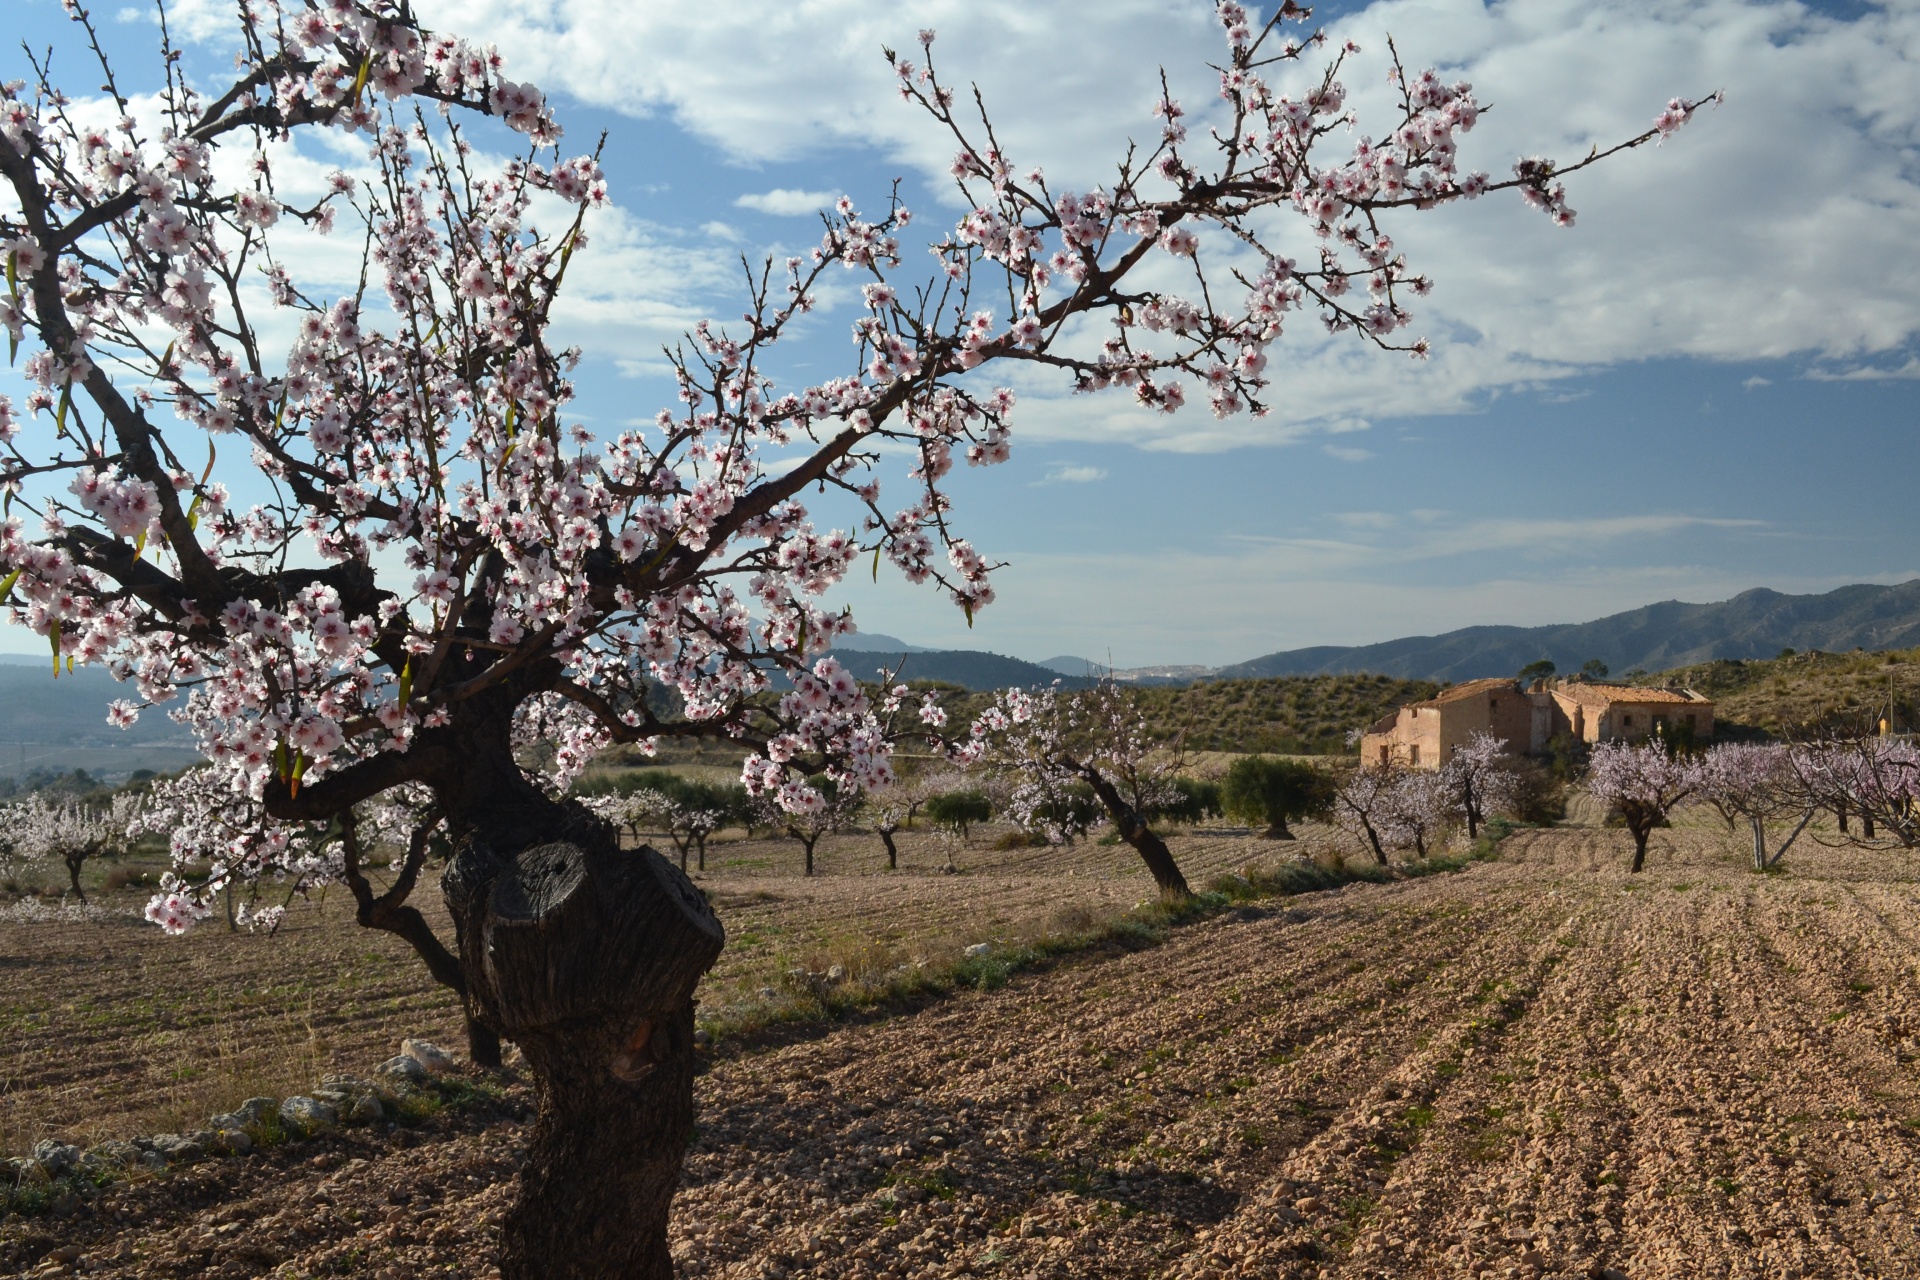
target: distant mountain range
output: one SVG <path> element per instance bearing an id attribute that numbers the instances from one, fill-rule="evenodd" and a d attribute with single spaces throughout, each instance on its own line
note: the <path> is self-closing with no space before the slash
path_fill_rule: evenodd
<path id="1" fill-rule="evenodd" d="M 1749 590 L 1727 601 L 1705 604 L 1665 601 L 1585 623 L 1532 627 L 1481 626 L 1363 646 L 1325 646 L 1280 652 L 1217 670 L 1216 678 L 1372 672 L 1396 677 L 1455 681 L 1512 674 L 1531 662 L 1546 658 L 1566 673 L 1597 657 L 1617 676 L 1634 669 L 1655 671 L 1723 658 L 1772 658 L 1784 649 L 1842 651 L 1858 648 L 1874 650 L 1920 646 L 1920 579 L 1892 586 L 1850 585 L 1824 594 L 1796 596 L 1765 589 Z"/>
<path id="2" fill-rule="evenodd" d="M 1435 636 L 1418 636 L 1359 646 L 1320 646 L 1279 652 L 1229 666 L 1164 665 L 1114 670 L 1116 678 L 1140 684 L 1186 684 L 1197 680 L 1299 675 L 1374 673 L 1405 679 L 1452 681 L 1514 674 L 1523 666 L 1545 658 L 1565 674 L 1596 658 L 1617 677 L 1635 669 L 1651 672 L 1722 658 L 1772 658 L 1784 649 L 1836 651 L 1920 647 L 1920 581 L 1889 586 L 1851 585 L 1818 595 L 1789 595 L 1766 589 L 1750 590 L 1724 602 L 1701 604 L 1667 601 L 1588 622 L 1535 627 L 1473 626 Z M 1104 674 L 1105 664 L 1074 655 L 1060 655 L 1035 665 L 1051 673 L 1082 678 Z M 929 650 L 914 658 L 923 671 L 938 665 L 943 654 Z M 969 687 L 989 687 L 949 675 Z"/>
<path id="3" fill-rule="evenodd" d="M 1663 602 L 1588 622 L 1538 627 L 1481 626 L 1360 646 L 1324 646 L 1284 651 L 1222 668 L 1171 665 L 1118 670 L 1114 676 L 1141 684 L 1186 684 L 1199 680 L 1301 675 L 1373 673 L 1403 679 L 1454 681 L 1515 674 L 1525 665 L 1546 658 L 1565 674 L 1596 658 L 1617 678 L 1637 669 L 1652 672 L 1723 658 L 1772 658 L 1786 648 L 1835 652 L 1920 647 L 1920 579 L 1893 586 L 1851 585 L 1824 594 L 1795 596 L 1760 588 L 1714 604 Z M 53 680 L 48 658 L 0 654 L 0 775 L 41 764 L 104 768 L 177 767 L 194 757 L 183 731 L 159 711 L 148 711 L 133 729 L 122 732 L 105 724 L 107 704 L 132 692 L 98 669 L 82 668 Z M 834 651 L 859 678 L 872 679 L 882 665 L 907 680 L 937 680 L 977 690 L 1044 685 L 1059 679 L 1066 687 L 1086 687 L 1105 665 L 1067 654 L 1036 663 L 984 651 L 932 649 L 882 634 L 864 633 L 841 639 Z"/>
<path id="4" fill-rule="evenodd" d="M 857 678 L 872 679 L 883 666 L 903 681 L 930 680 L 960 685 L 972 691 L 1043 685 L 1059 680 L 1064 687 L 1082 688 L 1094 683 L 1082 672 L 1079 678 L 1068 677 L 1049 667 L 990 652 L 965 650 L 937 650 L 908 644 L 883 635 L 859 634 L 838 641 L 833 652 Z"/>

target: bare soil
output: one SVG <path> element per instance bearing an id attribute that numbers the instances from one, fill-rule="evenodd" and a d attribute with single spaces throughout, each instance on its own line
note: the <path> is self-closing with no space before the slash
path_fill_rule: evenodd
<path id="1" fill-rule="evenodd" d="M 1920 1005 L 1916 867 L 1908 856 L 1861 849 L 1797 848 L 1783 877 L 1743 870 L 1731 839 L 1700 827 L 1657 833 L 1649 872 L 1629 878 L 1625 833 L 1575 828 L 1515 833 L 1497 860 L 1450 875 L 1282 899 L 1181 928 L 1158 948 L 1082 955 L 989 992 L 965 992 L 910 1014 L 803 1031 L 718 1055 L 698 1085 L 702 1119 L 673 1226 L 685 1276 L 1111 1276 L 1903 1276 L 1920 1274 L 1913 1187 L 1920 1186 Z M 488 1275 L 487 1253 L 523 1133 L 525 1090 L 518 1085 L 410 1131 L 363 1131 L 196 1167 L 123 1187 L 71 1216 L 0 1223 L 0 1257 L 20 1269 L 68 1244 L 94 1275 Z M 1222 838 L 1176 844 L 1191 866 L 1255 844 Z M 902 907 L 864 877 L 844 876 L 846 890 L 889 919 Z M 776 876 L 801 916 L 826 891 Z M 924 875 L 929 896 L 960 893 L 982 869 L 957 878 Z M 1087 878 L 1089 892 L 1137 893 L 1143 881 Z M 730 929 L 783 918 L 731 907 Z M 30 971 L 42 985 L 74 978 L 76 965 Z"/>
<path id="2" fill-rule="evenodd" d="M 465 1043 L 456 999 L 432 982 L 415 954 L 396 938 L 355 926 L 350 898 L 337 889 L 293 905 L 276 936 L 229 933 L 217 919 L 176 940 L 138 917 L 151 890 L 106 891 L 101 868 L 91 873 L 98 917 L 29 923 L 0 920 L 0 1155 L 23 1153 L 44 1137 L 85 1144 L 128 1135 L 191 1130 L 250 1096 L 299 1093 L 333 1072 L 364 1075 L 406 1036 L 421 1036 L 454 1048 Z M 889 873 L 878 837 L 854 833 L 831 835 L 817 848 L 817 876 L 803 877 L 801 848 L 791 840 L 710 841 L 708 871 L 693 873 L 727 924 L 729 945 L 700 994 L 703 1016 L 761 1018 L 790 1000 L 789 970 L 824 972 L 839 964 L 858 977 L 908 964 L 941 962 L 978 941 L 1018 939 L 1112 915 L 1153 894 L 1152 884 L 1126 846 L 992 850 L 998 826 L 965 843 L 922 832 L 900 833 L 901 868 Z M 1187 838 L 1181 855 L 1195 881 L 1294 849 L 1326 855 L 1334 833 L 1323 831 L 1291 846 L 1236 836 Z M 444 938 L 452 934 L 435 888 L 426 884 L 415 898 Z"/>

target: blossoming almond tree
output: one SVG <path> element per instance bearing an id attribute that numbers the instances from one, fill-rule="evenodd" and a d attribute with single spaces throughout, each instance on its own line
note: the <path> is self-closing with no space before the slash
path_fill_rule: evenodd
<path id="1" fill-rule="evenodd" d="M 1507 754 L 1504 742 L 1488 733 L 1476 731 L 1466 743 L 1455 748 L 1451 757 L 1439 772 L 1440 783 L 1449 796 L 1455 812 L 1466 819 L 1469 840 L 1478 838 L 1480 824 L 1512 802 L 1515 775 L 1505 766 Z"/>
<path id="2" fill-rule="evenodd" d="M 87 900 L 80 880 L 86 862 L 127 839 L 140 811 L 142 797 L 123 792 L 104 804 L 90 804 L 77 800 L 54 800 L 38 793 L 0 811 L 0 831 L 15 858 L 23 862 L 58 861 L 66 868 L 74 896 L 83 904 Z"/>
<path id="3" fill-rule="evenodd" d="M 1650 833 L 1676 808 L 1697 798 L 1708 777 L 1701 757 L 1683 754 L 1671 755 L 1656 741 L 1633 745 L 1623 742 L 1602 742 L 1592 751 L 1588 787 L 1595 799 L 1623 818 L 1635 844 L 1631 873 L 1643 871 Z"/>
<path id="4" fill-rule="evenodd" d="M 724 943 L 720 924 L 680 872 L 652 851 L 620 851 L 608 825 L 562 793 L 568 778 L 605 744 L 723 736 L 750 749 L 744 785 L 794 814 L 825 804 L 804 778 L 823 773 L 852 793 L 889 782 L 887 714 L 824 649 L 853 625 L 821 599 L 863 556 L 935 585 L 970 615 L 992 600 L 989 559 L 958 533 L 943 482 L 958 459 L 987 466 L 1008 456 L 1014 399 L 984 367 L 1037 364 L 1087 392 L 1113 387 L 1169 412 L 1198 386 L 1215 414 L 1267 411 L 1270 348 L 1299 319 L 1403 351 L 1410 301 L 1430 288 L 1391 240 L 1393 218 L 1507 188 L 1566 223 L 1565 175 L 1679 129 L 1699 103 L 1675 100 L 1646 132 L 1565 166 L 1527 158 L 1501 181 L 1461 167 L 1458 147 L 1480 112 L 1469 87 L 1391 66 L 1399 104 L 1379 135 L 1349 139 L 1348 46 L 1290 92 L 1274 80 L 1321 42 L 1288 34 L 1307 14 L 1290 3 L 1265 20 L 1227 1 L 1218 123 L 1191 146 L 1181 105 L 1162 94 L 1153 138 L 1124 156 L 1109 186 L 1074 193 L 1016 165 L 934 71 L 930 31 L 919 60 L 889 54 L 903 94 L 954 137 L 953 180 L 969 212 L 931 239 L 932 276 L 901 266 L 910 213 L 895 200 L 870 217 L 841 199 L 814 250 L 755 272 L 739 322 L 700 325 L 673 357 L 680 399 L 650 424 L 601 439 L 568 418 L 577 353 L 554 336 L 554 304 L 607 191 L 595 153 L 567 154 L 541 92 L 511 79 L 496 52 L 422 27 L 404 0 L 266 0 L 238 9 L 236 78 L 203 89 L 166 45 L 152 90 L 123 86 L 83 9 L 71 7 L 89 98 L 63 94 L 45 61 L 0 89 L 0 246 L 6 261 L 0 323 L 34 388 L 23 405 L 0 401 L 8 512 L 0 530 L 0 594 L 61 662 L 103 664 L 131 685 L 116 722 L 158 706 L 194 731 L 211 766 L 163 799 L 176 859 L 213 865 L 210 881 L 168 886 L 155 918 L 180 931 L 232 877 L 332 876 L 349 882 L 365 922 L 400 933 L 463 999 L 481 1057 L 504 1036 L 523 1047 L 541 1106 L 500 1258 L 505 1277 L 668 1276 L 665 1222 L 692 1122 L 693 989 Z M 780 342 L 818 301 L 828 271 L 862 282 L 852 361 L 843 376 L 783 390 L 772 381 Z M 398 873 L 376 894 L 351 827 L 359 806 L 405 786 L 427 793 Z M 341 290 L 300 274 L 290 232 L 327 231 L 358 242 L 358 283 Z M 302 196 L 285 166 L 319 133 L 367 147 L 365 168 Z M 456 937 L 437 940 L 406 901 L 434 839 L 453 850 L 441 883 Z M 856 532 L 818 527 L 804 500 L 815 489 L 865 514 Z M 504 125 L 525 141 L 513 160 L 488 165 L 467 131 Z M 913 459 L 903 504 L 882 505 L 881 464 L 892 449 Z M 1181 289 L 1140 283 L 1150 261 L 1187 273 Z M 551 745 L 551 773 L 523 768 L 516 747 Z M 664 719 L 646 696 L 668 685 L 685 715 Z"/>
<path id="5" fill-rule="evenodd" d="M 1798 776 L 1792 760 L 1792 749 L 1778 744 L 1720 743 L 1702 755 L 1699 800 L 1714 806 L 1732 824 L 1731 814 L 1745 819 L 1751 828 L 1753 869 L 1761 871 L 1777 866 L 1816 814 L 1819 804 L 1796 784 Z M 1766 822 L 1797 810 L 1802 811 L 1799 822 L 1785 840 L 1770 853 L 1767 846 Z"/>
<path id="6" fill-rule="evenodd" d="M 1053 844 L 1071 843 L 1075 788 L 1088 787 L 1113 823 L 1116 833 L 1139 854 L 1163 898 L 1187 898 L 1192 891 L 1165 842 L 1149 825 L 1146 815 L 1179 798 L 1172 782 L 1180 764 L 1179 753 L 1151 740 L 1137 708 L 1114 680 L 1104 679 L 1091 689 L 1071 694 L 1056 688 L 1005 691 L 974 722 L 966 739 L 941 745 L 963 764 L 981 761 L 1009 776 L 1005 812 L 1021 829 L 1040 833 Z"/>
<path id="7" fill-rule="evenodd" d="M 1394 836 L 1401 775 L 1407 770 L 1397 762 L 1363 766 L 1350 772 L 1333 794 L 1329 820 L 1337 827 L 1365 845 L 1381 867 L 1389 864 L 1387 846 Z"/>

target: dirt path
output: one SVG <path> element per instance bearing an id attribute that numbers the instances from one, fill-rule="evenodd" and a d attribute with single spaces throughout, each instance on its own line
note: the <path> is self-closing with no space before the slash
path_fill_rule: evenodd
<path id="1" fill-rule="evenodd" d="M 1153 950 L 1085 958 L 923 1011 L 718 1061 L 699 1083 L 702 1124 L 674 1219 L 685 1276 L 1377 1277 L 1550 1274 L 1643 1277 L 1920 1276 L 1913 1187 L 1920 1187 L 1919 886 L 1907 859 L 1865 851 L 1808 851 L 1783 878 L 1742 871 L 1724 839 L 1696 831 L 1661 832 L 1650 871 L 1628 878 L 1621 833 L 1572 829 L 1515 835 L 1499 860 L 1456 875 L 1300 897 L 1186 928 Z M 251 1162 L 217 1162 L 119 1193 L 91 1217 L 5 1226 L 0 1248 L 71 1239 L 106 1276 L 479 1274 L 521 1134 L 517 1091 L 493 1109 L 413 1133 L 347 1136 Z M 312 1153 L 365 1163 L 311 1168 Z"/>

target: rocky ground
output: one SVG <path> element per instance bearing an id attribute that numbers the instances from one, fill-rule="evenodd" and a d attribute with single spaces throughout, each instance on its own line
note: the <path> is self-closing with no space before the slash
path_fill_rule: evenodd
<path id="1" fill-rule="evenodd" d="M 1898 1276 L 1920 1274 L 1913 1187 L 1920 1186 L 1920 1003 L 1913 981 L 1920 954 L 1919 890 L 1908 858 L 1874 851 L 1796 849 L 1788 876 L 1742 871 L 1726 839 L 1697 831 L 1660 832 L 1648 873 L 1628 878 L 1623 833 L 1565 829 L 1515 834 L 1495 861 L 1455 874 L 1279 900 L 1178 930 L 1159 948 L 1082 957 L 902 1016 L 824 1029 L 717 1056 L 698 1086 L 702 1120 L 673 1227 L 683 1275 L 705 1277 L 1106 1276 Z M 524 1129 L 526 1094 L 517 1084 L 407 1128 L 357 1130 L 130 1182 L 65 1217 L 12 1218 L 0 1226 L 0 1261 L 18 1270 L 125 1276 L 481 1276 Z"/>

